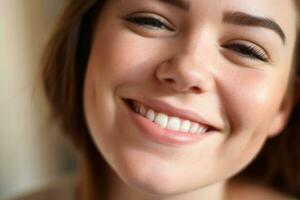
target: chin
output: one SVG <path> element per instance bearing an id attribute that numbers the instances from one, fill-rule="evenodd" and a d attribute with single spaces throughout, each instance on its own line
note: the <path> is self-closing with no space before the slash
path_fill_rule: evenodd
<path id="1" fill-rule="evenodd" d="M 118 179 L 127 186 L 136 191 L 153 196 L 158 196 L 162 197 L 165 196 L 176 195 L 187 192 L 195 190 L 210 185 L 209 180 L 205 179 L 206 174 L 202 174 L 203 178 L 196 178 L 191 171 L 187 172 L 186 167 L 180 168 L 180 166 L 166 160 L 147 154 L 138 152 L 141 154 L 139 155 L 126 156 L 122 155 L 121 157 L 116 164 L 114 168 Z M 190 181 L 194 179 L 194 182 Z M 202 175 L 198 175 L 198 177 Z"/>
<path id="2" fill-rule="evenodd" d="M 179 181 L 171 181 L 174 179 L 170 177 L 167 177 L 167 175 L 161 176 L 152 174 L 143 174 L 143 172 L 133 171 L 128 171 L 119 175 L 119 176 L 123 182 L 124 183 L 128 186 L 135 190 L 139 191 L 139 192 L 154 196 L 167 196 L 174 195 L 179 193 L 184 192 L 184 189 L 177 185 Z"/>

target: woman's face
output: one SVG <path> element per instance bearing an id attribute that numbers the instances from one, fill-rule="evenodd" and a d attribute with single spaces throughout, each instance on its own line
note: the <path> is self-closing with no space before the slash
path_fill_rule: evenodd
<path id="1" fill-rule="evenodd" d="M 230 0 L 191 0 L 187 1 L 175 0 L 108 0 L 99 16 L 86 73 L 84 91 L 84 107 L 86 119 L 93 139 L 100 152 L 116 174 L 128 185 L 151 194 L 174 194 L 204 187 L 231 177 L 247 165 L 255 156 L 267 138 L 279 133 L 283 127 L 289 112 L 288 102 L 284 97 L 291 69 L 292 57 L 296 34 L 296 12 L 292 0 L 254 0 L 250 1 Z M 131 109 L 134 104 L 136 110 Z"/>

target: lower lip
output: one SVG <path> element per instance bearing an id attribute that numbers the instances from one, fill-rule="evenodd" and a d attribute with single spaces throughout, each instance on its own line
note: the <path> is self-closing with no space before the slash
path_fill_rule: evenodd
<path id="1" fill-rule="evenodd" d="M 131 117 L 138 128 L 147 138 L 154 142 L 166 145 L 173 146 L 183 146 L 192 144 L 197 143 L 204 139 L 206 137 L 212 134 L 209 133 L 201 134 L 196 134 L 181 132 L 165 129 L 156 124 L 152 122 L 146 118 L 138 114 L 131 110 L 131 109 L 127 104 L 125 101 L 125 105 Z"/>

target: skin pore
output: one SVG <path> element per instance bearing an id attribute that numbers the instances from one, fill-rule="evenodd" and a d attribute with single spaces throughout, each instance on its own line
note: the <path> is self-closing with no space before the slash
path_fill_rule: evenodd
<path id="1" fill-rule="evenodd" d="M 231 194 L 246 190 L 239 184 L 229 184 L 228 179 L 243 169 L 257 154 L 266 140 L 279 134 L 284 127 L 291 109 L 291 101 L 285 94 L 292 65 L 292 58 L 296 37 L 296 11 L 292 0 L 255 0 L 251 1 L 229 0 L 189 0 L 187 5 L 183 6 L 182 1 L 150 0 L 108 0 L 100 14 L 95 32 L 85 79 L 84 92 L 84 108 L 86 120 L 92 137 L 98 149 L 111 168 L 110 173 L 108 199 L 143 199 L 183 200 L 204 199 L 220 200 L 237 198 Z M 172 146 L 152 141 L 143 135 L 130 116 L 125 99 L 133 99 L 142 103 L 151 102 L 163 102 L 176 108 L 192 111 L 218 128 L 198 143 L 180 146 Z M 282 199 L 276 192 L 269 192 L 277 198 Z M 259 191 L 250 185 L 248 191 Z"/>

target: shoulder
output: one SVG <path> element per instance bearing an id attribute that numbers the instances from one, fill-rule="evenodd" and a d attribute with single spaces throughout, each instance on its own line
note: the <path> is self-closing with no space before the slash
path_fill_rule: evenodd
<path id="1" fill-rule="evenodd" d="M 79 178 L 77 177 L 61 177 L 52 181 L 48 184 L 47 185 L 28 193 L 11 199 L 12 200 L 56 200 L 60 199 L 67 200 L 75 200 L 76 194 L 77 189 L 79 184 Z"/>

